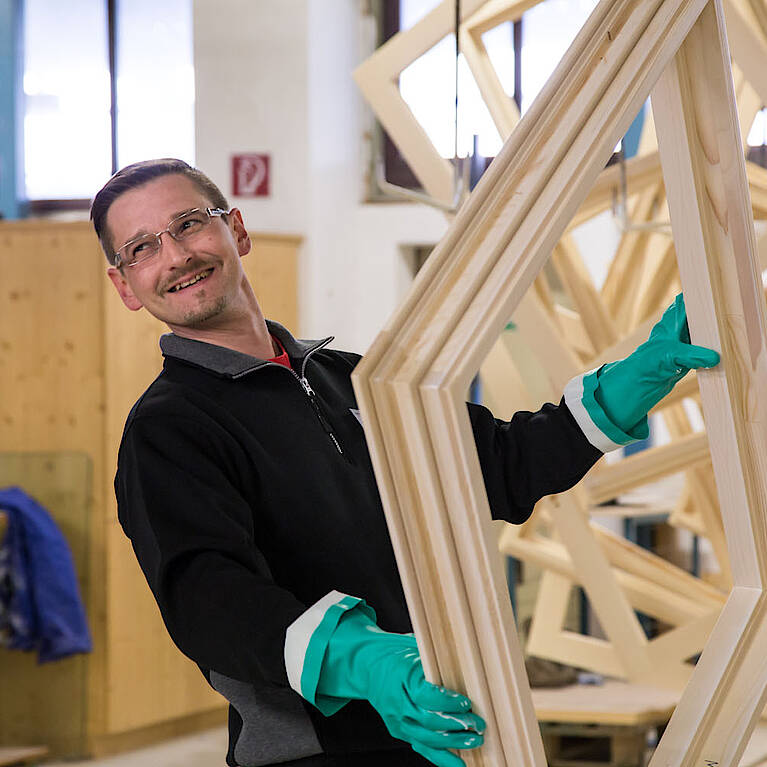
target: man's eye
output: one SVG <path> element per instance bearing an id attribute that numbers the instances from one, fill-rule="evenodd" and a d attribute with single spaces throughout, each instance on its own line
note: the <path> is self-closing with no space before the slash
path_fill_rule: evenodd
<path id="1" fill-rule="evenodd" d="M 200 214 L 193 214 L 178 221 L 173 234 L 174 237 L 183 237 L 192 235 L 204 227 L 205 223 L 205 219 Z"/>
<path id="2" fill-rule="evenodd" d="M 130 249 L 130 255 L 133 260 L 149 250 L 149 243 L 145 241 L 144 242 L 140 242 L 134 245 Z"/>

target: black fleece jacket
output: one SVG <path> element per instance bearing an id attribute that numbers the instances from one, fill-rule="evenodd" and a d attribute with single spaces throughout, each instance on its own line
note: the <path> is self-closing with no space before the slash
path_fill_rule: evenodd
<path id="1" fill-rule="evenodd" d="M 229 764 L 264 764 L 318 752 L 343 753 L 404 746 L 390 736 L 370 705 L 355 701 L 327 720 L 288 687 L 283 652 L 286 628 L 311 605 L 333 589 L 363 598 L 375 609 L 381 629 L 396 632 L 411 631 L 406 604 L 350 381 L 358 355 L 324 348 L 325 342 L 299 342 L 277 323 L 269 323 L 270 332 L 284 344 L 294 370 L 222 348 L 169 335 L 162 338 L 164 369 L 132 409 L 123 434 L 115 482 L 119 520 L 134 549 L 172 639 L 183 653 L 197 663 L 210 683 L 231 701 Z M 509 423 L 496 420 L 484 406 L 468 405 L 493 518 L 523 523 L 541 496 L 562 491 L 576 483 L 602 454 L 587 441 L 563 401 L 559 405 L 545 404 L 538 413 L 518 412 Z M 253 731 L 271 727 L 274 743 L 244 743 L 243 722 Z M 280 699 L 279 725 L 264 716 L 264 701 Z"/>

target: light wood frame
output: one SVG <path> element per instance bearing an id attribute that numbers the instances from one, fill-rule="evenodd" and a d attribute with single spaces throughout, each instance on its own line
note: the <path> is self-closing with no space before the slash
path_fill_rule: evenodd
<path id="1" fill-rule="evenodd" d="M 400 94 L 398 83 L 399 76 L 405 68 L 453 31 L 455 8 L 454 0 L 443 0 L 405 33 L 397 34 L 379 48 L 354 71 L 354 79 L 385 129 L 407 161 L 428 194 L 448 206 L 453 204 L 452 195 L 453 172 L 450 162 L 442 158 Z M 461 5 L 461 19 L 465 20 L 484 4 L 487 0 L 465 0 Z"/>
<path id="2" fill-rule="evenodd" d="M 467 692 L 488 722 L 485 747 L 465 754 L 471 764 L 546 764 L 489 521 L 489 511 L 464 400 L 470 379 L 561 235 L 585 193 L 652 88 L 665 181 L 694 341 L 722 351 L 722 365 L 699 376 L 735 585 L 653 760 L 656 765 L 736 764 L 765 699 L 767 669 L 763 663 L 767 531 L 765 524 L 767 433 L 760 392 L 767 390 L 767 333 L 762 292 L 756 268 L 756 247 L 720 0 L 602 0 L 545 87 L 506 144 L 419 275 L 409 295 L 356 370 L 353 379 L 425 669 L 430 677 Z"/>
<path id="3" fill-rule="evenodd" d="M 504 22 L 517 21 L 525 11 L 541 2 L 541 0 L 489 0 L 462 25 L 460 31 L 460 48 L 473 75 L 483 99 L 502 138 L 508 137 L 519 121 L 520 115 L 515 102 L 506 94 L 482 40 L 482 35 Z"/>

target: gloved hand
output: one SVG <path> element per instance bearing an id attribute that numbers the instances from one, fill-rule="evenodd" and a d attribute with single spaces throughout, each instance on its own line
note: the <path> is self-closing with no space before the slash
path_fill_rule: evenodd
<path id="1" fill-rule="evenodd" d="M 691 344 L 683 296 L 681 292 L 653 328 L 648 339 L 626 358 L 603 366 L 598 372 L 598 385 L 594 393 L 596 399 L 612 422 L 626 433 L 634 433 L 649 411 L 672 390 L 676 383 L 693 368 L 709 368 L 719 364 L 720 356 L 716 351 Z"/>
<path id="2" fill-rule="evenodd" d="M 414 635 L 383 632 L 366 613 L 360 610 L 350 610 L 338 623 L 327 645 L 316 690 L 319 695 L 368 700 L 378 712 L 392 735 L 411 744 L 414 750 L 439 767 L 462 767 L 463 760 L 446 749 L 476 748 L 482 744 L 485 722 L 471 711 L 471 701 L 459 693 L 428 683 L 425 679 Z"/>

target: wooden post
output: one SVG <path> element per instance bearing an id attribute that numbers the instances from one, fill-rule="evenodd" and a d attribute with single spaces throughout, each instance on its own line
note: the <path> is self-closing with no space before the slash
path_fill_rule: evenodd
<path id="1" fill-rule="evenodd" d="M 767 389 L 767 330 L 746 173 L 734 99 L 721 2 L 710 3 L 653 92 L 653 104 L 680 271 L 685 292 L 693 341 L 722 351 L 722 363 L 718 368 L 698 374 L 735 586 L 653 760 L 654 765 L 736 764 L 765 700 L 767 674 L 762 663 L 766 630 L 764 585 L 767 572 L 767 417 L 764 393 Z"/>

